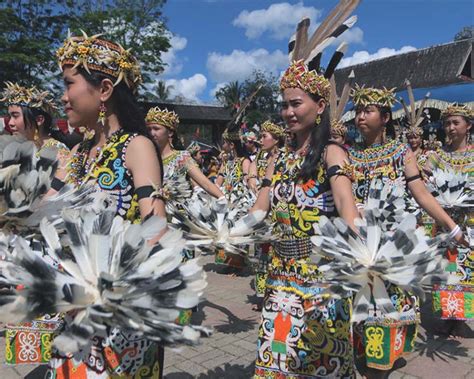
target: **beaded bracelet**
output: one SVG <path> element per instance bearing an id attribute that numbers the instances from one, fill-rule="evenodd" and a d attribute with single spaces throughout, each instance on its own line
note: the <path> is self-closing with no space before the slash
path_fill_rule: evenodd
<path id="1" fill-rule="evenodd" d="M 457 234 L 461 231 L 461 229 L 459 225 L 456 225 L 451 231 L 449 234 L 449 239 L 454 239 Z"/>

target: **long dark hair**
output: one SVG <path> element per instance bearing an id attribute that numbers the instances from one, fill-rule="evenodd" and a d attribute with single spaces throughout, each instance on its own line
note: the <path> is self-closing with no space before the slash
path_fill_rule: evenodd
<path id="1" fill-rule="evenodd" d="M 314 178 L 316 174 L 316 168 L 326 147 L 328 144 L 330 137 L 330 128 L 329 107 L 327 104 L 321 116 L 321 120 L 319 124 L 314 126 L 311 131 L 310 137 L 309 150 L 305 158 L 298 177 L 303 181 L 307 181 Z M 321 98 L 320 96 L 309 94 L 313 101 L 318 102 Z"/>
<path id="2" fill-rule="evenodd" d="M 115 86 L 111 97 L 111 101 L 116 115 L 121 128 L 129 133 L 135 133 L 144 136 L 153 141 L 146 126 L 144 114 L 138 104 L 136 97 L 123 80 L 117 85 Z M 101 85 L 102 80 L 107 79 L 115 81 L 115 79 L 105 74 L 93 71 L 89 74 L 84 68 L 80 67 L 77 70 L 79 74 L 83 76 L 88 83 L 97 88 Z M 163 168 L 161 156 L 158 146 L 153 142 L 159 162 L 162 176 L 163 176 Z"/>

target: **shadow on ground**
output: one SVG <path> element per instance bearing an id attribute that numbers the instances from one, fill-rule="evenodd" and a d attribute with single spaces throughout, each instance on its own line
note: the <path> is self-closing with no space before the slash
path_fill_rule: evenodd
<path id="1" fill-rule="evenodd" d="M 189 374 L 185 373 L 171 373 L 166 375 L 164 379 L 224 379 L 236 379 L 249 378 L 253 376 L 254 372 L 254 363 L 250 364 L 247 366 L 235 364 L 226 363 L 224 367 L 220 367 L 210 370 L 206 373 L 201 374 L 198 376 L 193 376 Z"/>

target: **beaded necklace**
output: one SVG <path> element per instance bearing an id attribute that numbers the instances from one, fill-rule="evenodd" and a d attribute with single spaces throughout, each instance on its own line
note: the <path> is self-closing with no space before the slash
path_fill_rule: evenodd
<path id="1" fill-rule="evenodd" d="M 94 141 L 93 137 L 83 142 L 73 156 L 68 167 L 68 172 L 66 180 L 69 182 L 73 182 L 76 186 L 80 186 L 88 181 L 92 176 L 94 171 L 101 163 L 103 156 L 103 152 L 109 150 L 118 140 L 123 132 L 123 130 L 119 129 L 109 136 L 103 145 L 96 147 L 96 154 L 94 158 L 90 157 L 90 154 Z"/>

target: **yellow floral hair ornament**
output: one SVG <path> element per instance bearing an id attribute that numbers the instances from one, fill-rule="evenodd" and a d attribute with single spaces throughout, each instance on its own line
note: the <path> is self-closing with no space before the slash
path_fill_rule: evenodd
<path id="1" fill-rule="evenodd" d="M 8 105 L 17 105 L 32 108 L 40 109 L 46 113 L 51 114 L 58 109 L 49 91 L 40 91 L 35 86 L 29 87 L 20 86 L 19 84 L 10 82 L 5 82 L 6 87 L 2 93 L 0 101 Z"/>
<path id="2" fill-rule="evenodd" d="M 149 109 L 146 118 L 146 123 L 151 124 L 157 124 L 162 125 L 171 130 L 174 131 L 177 129 L 179 122 L 179 118 L 177 114 L 173 111 L 169 111 L 166 109 L 161 110 L 159 107 L 154 107 Z"/>
<path id="3" fill-rule="evenodd" d="M 467 118 L 471 120 L 474 118 L 474 113 L 473 109 L 471 109 L 466 105 L 461 104 L 453 103 L 444 110 L 441 114 L 441 119 L 444 119 L 451 116 L 462 116 Z"/>
<path id="4" fill-rule="evenodd" d="M 72 36 L 68 31 L 68 36 L 62 47 L 57 50 L 56 54 L 61 70 L 66 65 L 71 65 L 75 68 L 82 66 L 87 72 L 96 71 L 109 75 L 116 79 L 114 85 L 115 86 L 123 80 L 130 89 L 135 93 L 142 80 L 140 66 L 135 57 L 131 54 L 130 49 L 126 50 L 119 44 L 115 43 L 99 38 L 102 35 L 98 34 L 89 37 L 85 32 L 81 30 L 83 36 Z"/>
<path id="5" fill-rule="evenodd" d="M 262 124 L 261 129 L 261 133 L 266 132 L 270 133 L 278 138 L 284 138 L 286 135 L 285 129 L 281 126 L 271 122 L 272 121 L 267 120 Z"/>
<path id="6" fill-rule="evenodd" d="M 292 63 L 285 72 L 280 82 L 280 90 L 283 91 L 288 88 L 299 88 L 308 93 L 319 96 L 327 101 L 329 99 L 330 87 L 330 81 L 322 75 L 320 75 L 314 70 L 309 70 L 303 59 Z"/>
<path id="7" fill-rule="evenodd" d="M 395 93 L 395 88 L 389 89 L 383 87 L 382 89 L 360 86 L 357 83 L 352 90 L 352 96 L 353 102 L 355 106 L 360 106 L 375 105 L 385 107 L 392 108 L 396 102 Z"/>

